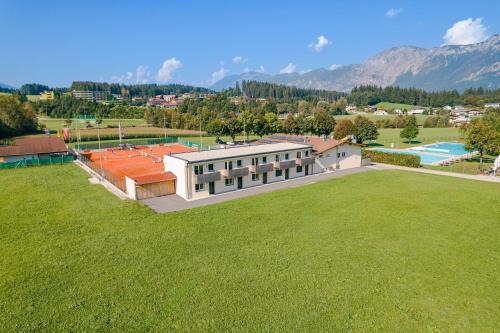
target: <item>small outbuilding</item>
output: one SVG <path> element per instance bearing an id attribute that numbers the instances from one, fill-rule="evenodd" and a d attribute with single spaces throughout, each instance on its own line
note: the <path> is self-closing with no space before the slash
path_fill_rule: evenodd
<path id="1" fill-rule="evenodd" d="M 41 159 L 48 159 L 54 155 L 68 155 L 69 151 L 64 142 L 63 139 L 56 137 L 32 137 L 30 138 L 21 138 L 15 139 L 14 145 L 0 146 L 0 163 L 9 163 L 21 161 L 27 161 Z"/>

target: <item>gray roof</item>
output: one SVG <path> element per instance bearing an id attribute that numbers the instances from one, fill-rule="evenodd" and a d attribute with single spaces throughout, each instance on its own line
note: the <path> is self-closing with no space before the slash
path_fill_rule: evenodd
<path id="1" fill-rule="evenodd" d="M 300 149 L 307 149 L 312 147 L 311 145 L 291 143 L 285 143 L 260 144 L 256 145 L 240 146 L 222 149 L 183 153 L 173 154 L 170 156 L 172 157 L 184 160 L 190 163 L 212 160 L 229 159 L 240 157 L 274 153 Z"/>

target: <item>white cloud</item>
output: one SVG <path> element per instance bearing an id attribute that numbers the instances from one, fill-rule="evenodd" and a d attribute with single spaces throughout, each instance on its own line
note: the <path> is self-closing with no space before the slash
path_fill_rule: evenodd
<path id="1" fill-rule="evenodd" d="M 235 56 L 232 60 L 233 63 L 237 65 L 242 64 L 248 61 L 248 59 L 246 58 L 241 57 L 243 56 Z"/>
<path id="2" fill-rule="evenodd" d="M 223 67 L 222 67 L 217 71 L 213 72 L 210 79 L 208 81 L 208 85 L 212 85 L 219 81 L 225 77 L 229 71 L 227 70 Z"/>
<path id="3" fill-rule="evenodd" d="M 315 43 L 311 43 L 307 46 L 310 48 L 311 48 L 317 52 L 321 52 L 324 47 L 331 44 L 331 40 L 330 42 L 325 36 L 321 35 L 317 38 L 317 42 Z"/>
<path id="4" fill-rule="evenodd" d="M 309 72 L 313 69 L 305 69 L 307 70 L 303 70 L 299 71 L 299 74 L 304 74 Z"/>
<path id="5" fill-rule="evenodd" d="M 243 71 L 245 73 L 251 72 L 249 71 L 251 70 L 247 67 L 245 67 Z"/>
<path id="6" fill-rule="evenodd" d="M 290 74 L 296 72 L 297 65 L 292 63 L 289 63 L 287 66 L 279 71 L 279 74 Z"/>
<path id="7" fill-rule="evenodd" d="M 333 71 L 334 70 L 341 67 L 342 65 L 337 64 L 333 64 L 328 68 Z"/>
<path id="8" fill-rule="evenodd" d="M 265 69 L 263 65 L 259 65 L 261 66 L 259 68 L 254 71 L 260 73 L 265 73 Z"/>
<path id="9" fill-rule="evenodd" d="M 148 68 L 145 66 L 141 65 L 137 67 L 136 71 L 136 75 L 135 82 L 138 83 L 147 83 L 149 78 L 150 74 L 147 70 Z"/>
<path id="10" fill-rule="evenodd" d="M 164 61 L 162 66 L 158 71 L 157 76 L 157 80 L 160 82 L 165 83 L 171 81 L 173 72 L 178 69 L 182 67 L 182 62 L 174 57 Z"/>
<path id="11" fill-rule="evenodd" d="M 469 18 L 464 20 L 456 22 L 453 26 L 448 29 L 446 33 L 443 37 L 444 41 L 444 45 L 462 45 L 473 44 L 478 43 L 487 39 L 488 37 L 488 33 L 486 27 L 482 23 L 482 18 L 477 18 L 475 19 Z"/>
<path id="12" fill-rule="evenodd" d="M 385 16 L 391 18 L 397 16 L 403 12 L 403 10 L 402 8 L 394 9 L 396 8 L 392 8 L 386 11 Z"/>

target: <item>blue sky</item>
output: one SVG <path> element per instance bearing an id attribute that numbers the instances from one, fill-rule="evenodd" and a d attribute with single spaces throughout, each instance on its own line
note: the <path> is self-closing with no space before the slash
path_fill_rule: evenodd
<path id="1" fill-rule="evenodd" d="M 362 62 L 387 48 L 402 45 L 433 47 L 447 43 L 466 43 L 483 39 L 500 31 L 500 1 L 253 1 L 48 1 L 12 1 L 0 0 L 0 20 L 2 27 L 0 38 L 0 82 L 16 86 L 29 82 L 37 82 L 55 86 L 67 86 L 74 80 L 110 81 L 131 83 L 140 82 L 174 82 L 206 86 L 222 76 L 241 73 L 245 70 L 261 70 L 271 74 Z"/>

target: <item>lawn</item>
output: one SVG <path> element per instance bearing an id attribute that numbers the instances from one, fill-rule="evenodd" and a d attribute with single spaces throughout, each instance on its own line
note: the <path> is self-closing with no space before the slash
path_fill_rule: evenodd
<path id="1" fill-rule="evenodd" d="M 481 168 L 480 160 L 479 156 L 477 156 L 472 158 L 463 160 L 450 165 L 444 166 L 423 165 L 424 168 L 442 171 L 461 173 L 470 174 L 480 174 L 481 170 L 489 170 L 493 165 L 495 157 L 491 156 L 484 156 L 483 160 L 483 164 Z"/>
<path id="2" fill-rule="evenodd" d="M 375 105 L 378 109 L 383 109 L 390 110 L 399 109 L 404 110 L 404 109 L 408 111 L 412 109 L 420 108 L 422 107 L 408 104 L 397 103 L 383 102 L 379 102 L 379 103 Z"/>
<path id="3" fill-rule="evenodd" d="M 374 171 L 177 213 L 157 214 L 135 202 L 118 200 L 99 185 L 90 184 L 85 173 L 73 165 L 1 171 L 2 194 L 0 200 L 0 324 L 3 331 L 381 331 L 495 331 L 499 329 L 500 305 L 500 188 L 497 184 L 400 171 Z"/>
<path id="4" fill-rule="evenodd" d="M 360 114 L 361 115 L 366 117 L 372 121 L 375 122 L 378 120 L 394 119 L 397 115 L 393 114 L 383 115 L 375 115 L 371 113 L 362 113 L 364 114 Z M 344 115 L 334 116 L 334 117 L 337 121 L 341 119 L 349 119 L 353 121 L 358 115 L 358 114 L 352 114 L 348 115 Z M 427 115 L 415 115 L 417 122 L 418 125 L 423 125 L 427 117 L 430 117 Z"/>
<path id="5" fill-rule="evenodd" d="M 462 138 L 459 129 L 455 128 L 419 128 L 419 133 L 416 139 L 414 139 L 410 145 L 406 139 L 399 138 L 401 129 L 378 129 L 379 133 L 379 136 L 376 144 L 370 144 L 370 146 L 381 146 L 390 147 L 393 143 L 395 148 L 403 148 L 420 145 L 433 143 L 442 141 L 451 142 L 457 142 L 462 141 Z"/>

